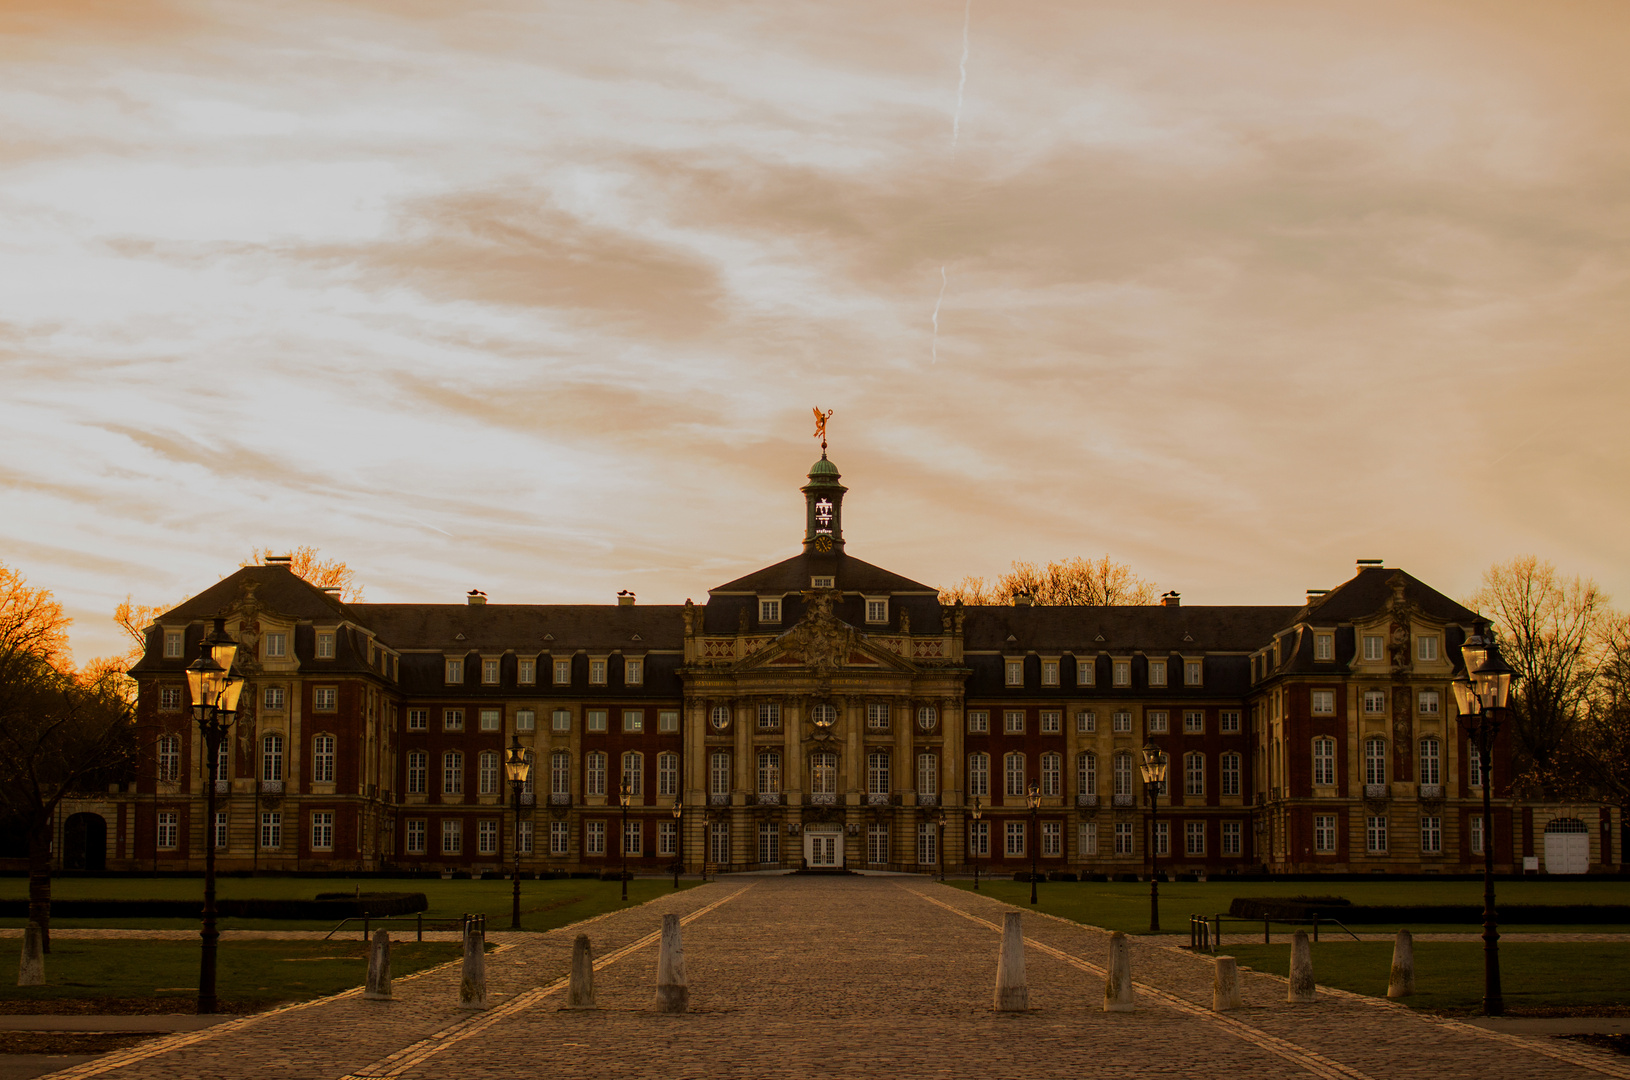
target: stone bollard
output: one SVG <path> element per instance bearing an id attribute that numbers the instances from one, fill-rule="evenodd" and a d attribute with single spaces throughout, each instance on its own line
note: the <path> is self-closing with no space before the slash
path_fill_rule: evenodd
<path id="1" fill-rule="evenodd" d="M 1397 935 L 1393 954 L 1387 994 L 1388 998 L 1398 998 L 1413 995 L 1415 979 L 1412 936 L 1408 929 L 1401 929 Z"/>
<path id="2" fill-rule="evenodd" d="M 1310 944 L 1307 933 L 1303 931 L 1297 931 L 1292 940 L 1289 981 L 1286 999 L 1287 1003 L 1313 1003 L 1316 999 L 1316 989 L 1313 975 Z"/>
<path id="3" fill-rule="evenodd" d="M 1104 990 L 1104 1012 L 1127 1012 L 1135 1010 L 1129 941 L 1124 933 L 1116 931 L 1110 937 L 1108 965 Z"/>
<path id="4" fill-rule="evenodd" d="M 680 1013 L 687 1011 L 689 997 L 684 962 L 679 916 L 671 913 L 663 915 L 657 978 L 656 1008 L 659 1012 Z"/>
<path id="5" fill-rule="evenodd" d="M 464 926 L 462 978 L 459 993 L 460 1008 L 475 1010 L 487 1008 L 487 991 L 485 974 L 484 929 L 484 916 L 466 916 Z"/>
<path id="6" fill-rule="evenodd" d="M 371 1000 L 390 1000 L 392 996 L 392 982 L 390 960 L 390 942 L 387 929 L 381 928 L 374 932 L 369 954 L 369 959 L 364 998 Z"/>
<path id="7" fill-rule="evenodd" d="M 592 950 L 589 938 L 584 934 L 579 934 L 574 941 L 566 1007 L 573 1009 L 596 1009 Z"/>
<path id="8" fill-rule="evenodd" d="M 1004 917 L 993 1006 L 997 1011 L 1026 1011 L 1028 1007 L 1028 992 L 1025 972 L 1021 912 L 1007 912 Z"/>
<path id="9" fill-rule="evenodd" d="M 1220 1012 L 1244 1008 L 1239 979 L 1236 959 L 1230 956 L 1216 956 L 1214 962 L 1213 1011 Z"/>
<path id="10" fill-rule="evenodd" d="M 39 923 L 31 921 L 27 925 L 24 935 L 17 984 L 19 986 L 31 986 L 45 984 L 44 965 L 43 930 Z"/>

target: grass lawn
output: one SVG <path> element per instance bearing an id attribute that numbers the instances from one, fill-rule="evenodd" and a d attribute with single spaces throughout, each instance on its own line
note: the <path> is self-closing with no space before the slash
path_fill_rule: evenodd
<path id="1" fill-rule="evenodd" d="M 513 885 L 508 881 L 417 879 L 344 879 L 260 877 L 218 879 L 219 898 L 314 898 L 318 893 L 364 891 L 423 892 L 429 904 L 425 918 L 450 918 L 466 913 L 486 913 L 489 931 L 509 928 Z M 523 929 L 542 932 L 622 907 L 619 883 L 585 879 L 521 881 Z M 53 899 L 196 899 L 202 904 L 202 878 L 73 878 L 53 881 Z M 53 928 L 197 929 L 198 921 L 190 919 L 52 919 Z M 334 922 L 226 918 L 219 921 L 220 929 L 333 929 Z M 670 878 L 640 878 L 629 881 L 629 907 L 672 891 Z M 0 898 L 27 898 L 27 878 L 0 878 Z M 26 919 L 0 919 L 0 927 L 22 927 Z M 680 889 L 692 887 L 700 882 L 681 879 Z M 346 928 L 361 937 L 361 923 Z"/>
<path id="2" fill-rule="evenodd" d="M 33 987 L 0 986 L 0 1011 L 13 1001 L 61 998 L 176 998 L 177 1011 L 188 1012 L 196 995 L 200 950 L 195 941 L 68 940 L 57 938 L 45 962 L 48 985 Z M 362 984 L 366 979 L 367 951 L 361 942 L 271 942 L 222 940 L 218 956 L 218 990 L 221 1000 L 284 1001 L 321 997 Z M 393 943 L 391 954 L 392 977 L 457 959 L 462 953 L 457 943 Z"/>
<path id="3" fill-rule="evenodd" d="M 1499 948 L 1503 997 L 1509 1010 L 1590 1006 L 1630 1006 L 1630 943 L 1503 943 Z M 1482 943 L 1415 942 L 1416 994 L 1402 1001 L 1415 1008 L 1451 1012 L 1474 1012 L 1480 1009 L 1483 974 Z M 1390 942 L 1324 941 L 1312 946 L 1314 977 L 1319 984 L 1372 996 L 1385 997 L 1393 948 Z M 1235 956 L 1242 965 L 1273 974 L 1288 975 L 1289 945 L 1227 946 L 1225 953 Z"/>
<path id="4" fill-rule="evenodd" d="M 1159 887 L 1161 925 L 1164 932 L 1187 935 L 1190 915 L 1226 913 L 1232 898 L 1310 895 L 1338 895 L 1360 904 L 1482 904 L 1481 881 L 1409 882 L 1211 882 L 1162 882 Z M 1146 933 L 1149 927 L 1149 883 L 1037 882 L 1039 909 L 1078 922 L 1130 933 Z M 1497 903 L 1630 904 L 1630 882 L 1581 880 L 1497 882 Z M 984 879 L 980 890 L 996 899 L 1028 908 L 1030 883 Z M 1511 925 L 1503 931 L 1569 931 L 1630 934 L 1630 925 L 1556 926 Z M 1410 925 L 1410 931 L 1480 932 L 1480 925 Z M 1399 925 L 1355 925 L 1355 932 L 1395 932 Z M 972 889 L 972 880 L 950 882 L 955 887 Z M 1339 934 L 1339 930 L 1325 929 L 1324 934 Z"/>

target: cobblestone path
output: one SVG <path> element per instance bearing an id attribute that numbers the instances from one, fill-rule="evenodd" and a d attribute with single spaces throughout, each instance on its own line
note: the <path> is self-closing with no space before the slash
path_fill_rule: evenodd
<path id="1" fill-rule="evenodd" d="M 921 879 L 779 877 L 724 880 L 499 948 L 487 960 L 491 1009 L 471 1014 L 457 1009 L 457 967 L 443 967 L 397 981 L 395 1001 L 367 1002 L 356 992 L 165 1038 L 55 1074 L 59 1077 L 232 1078 L 273 1075 L 290 1080 L 351 1078 L 686 1077 L 1120 1077 L 1249 1075 L 1253 1080 L 1315 1076 L 1332 1080 L 1630 1078 L 1625 1059 L 1573 1044 L 1492 1033 L 1347 994 L 1322 992 L 1317 1005 L 1286 1005 L 1284 980 L 1257 973 L 1243 973 L 1244 1011 L 1211 1013 L 1211 961 L 1144 939 L 1132 944 L 1139 1009 L 1127 1015 L 1101 1011 L 1106 932 L 1031 913 L 1024 918 L 1031 1011 L 1002 1015 L 991 1011 L 1001 916 L 1007 905 Z M 692 1008 L 685 1016 L 653 1013 L 656 936 L 666 911 L 682 915 Z M 595 942 L 599 1011 L 561 1011 L 572 938 L 581 930 Z"/>

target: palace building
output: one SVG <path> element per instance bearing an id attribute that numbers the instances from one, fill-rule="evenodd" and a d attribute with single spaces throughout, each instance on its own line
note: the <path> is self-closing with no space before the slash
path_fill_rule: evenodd
<path id="1" fill-rule="evenodd" d="M 285 560 L 241 569 L 156 620 L 134 670 L 145 757 L 133 786 L 70 804 L 62 831 L 68 862 L 114 869 L 198 869 L 212 827 L 222 870 L 507 870 L 517 848 L 525 871 L 617 870 L 623 858 L 642 872 L 840 867 L 963 872 L 1063 871 L 1120 875 L 1147 872 L 1150 843 L 1164 872 L 1476 872 L 1490 842 L 1500 871 L 1600 872 L 1617 869 L 1617 810 L 1516 802 L 1506 784 L 1509 744 L 1500 736 L 1491 777 L 1483 777 L 1457 724 L 1451 682 L 1475 614 L 1401 570 L 1363 562 L 1349 581 L 1298 606 L 1184 606 L 1175 592 L 1153 607 L 943 606 L 935 589 L 847 553 L 840 474 L 824 451 L 807 476 L 803 544 L 795 556 L 710 589 L 703 604 L 641 606 L 628 594 L 605 606 L 491 603 L 477 590 L 458 604 L 349 604 L 293 575 Z M 240 645 L 236 670 L 248 679 L 220 764 L 216 821 L 205 821 L 205 767 L 184 673 L 217 616 Z M 1150 742 L 1169 755 L 1170 773 L 1152 822 L 1136 754 Z M 534 765 L 517 816 L 502 761 L 516 738 Z M 1493 780 L 1493 826 L 1482 822 L 1482 784 Z"/>

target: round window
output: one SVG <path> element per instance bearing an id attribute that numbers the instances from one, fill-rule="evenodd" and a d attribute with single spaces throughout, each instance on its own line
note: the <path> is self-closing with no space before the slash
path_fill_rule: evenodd
<path id="1" fill-rule="evenodd" d="M 718 705 L 712 709 L 711 718 L 712 727 L 716 730 L 722 731 L 728 728 L 730 721 L 730 710 L 728 706 Z"/>
<path id="2" fill-rule="evenodd" d="M 813 706 L 811 713 L 811 719 L 816 726 L 825 729 L 835 725 L 837 718 L 837 709 L 829 703 L 821 703 Z"/>
<path id="3" fill-rule="evenodd" d="M 934 730 L 937 720 L 937 709 L 932 706 L 921 706 L 918 711 L 918 724 L 920 729 L 926 731 Z"/>

